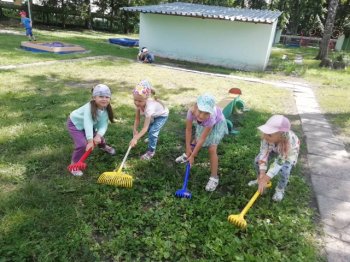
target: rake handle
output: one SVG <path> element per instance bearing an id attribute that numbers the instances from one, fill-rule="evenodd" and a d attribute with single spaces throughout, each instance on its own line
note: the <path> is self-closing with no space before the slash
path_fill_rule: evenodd
<path id="1" fill-rule="evenodd" d="M 130 145 L 126 153 L 120 166 L 118 170 L 119 173 L 121 171 L 123 167 L 130 152 L 131 148 L 131 147 Z"/>
<path id="2" fill-rule="evenodd" d="M 187 187 L 188 180 L 190 172 L 190 163 L 187 163 L 186 168 L 184 183 L 182 188 L 184 191 Z"/>
<path id="3" fill-rule="evenodd" d="M 242 217 L 245 216 L 245 215 L 254 203 L 259 196 L 260 194 L 258 190 L 257 190 L 255 194 L 253 196 L 249 201 L 242 211 L 241 212 L 240 214 Z"/>
<path id="4" fill-rule="evenodd" d="M 256 191 L 256 192 L 244 208 L 241 212 L 240 215 L 245 216 L 245 215 L 254 203 L 259 196 L 260 194 L 259 190 Z M 271 181 L 270 183 L 269 181 L 266 186 L 268 188 L 270 188 L 272 185 Z"/>
<path id="5" fill-rule="evenodd" d="M 88 156 L 89 156 L 92 151 L 92 148 L 91 148 L 87 151 L 85 151 L 85 152 L 82 156 L 77 163 L 81 163 L 85 161 Z"/>

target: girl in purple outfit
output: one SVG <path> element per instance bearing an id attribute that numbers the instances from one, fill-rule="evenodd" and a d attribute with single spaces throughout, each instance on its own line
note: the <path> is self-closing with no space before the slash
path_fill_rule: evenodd
<path id="1" fill-rule="evenodd" d="M 115 149 L 107 145 L 103 136 L 106 132 L 108 127 L 108 120 L 114 123 L 114 117 L 112 108 L 110 104 L 111 92 L 108 86 L 101 84 L 99 84 L 92 89 L 92 100 L 81 107 L 73 111 L 70 115 L 67 121 L 67 128 L 74 142 L 75 148 L 72 155 L 72 163 L 78 162 L 82 155 L 91 148 L 94 148 L 96 144 L 102 150 L 112 155 L 115 155 Z M 75 176 L 82 176 L 84 173 L 80 170 L 74 170 L 70 172 Z"/>

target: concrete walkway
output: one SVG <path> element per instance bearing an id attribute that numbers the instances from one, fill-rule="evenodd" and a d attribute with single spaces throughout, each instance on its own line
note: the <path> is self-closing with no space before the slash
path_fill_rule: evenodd
<path id="1" fill-rule="evenodd" d="M 350 173 L 350 157 L 345 148 L 343 142 L 337 139 L 334 134 L 330 125 L 322 114 L 312 89 L 306 84 L 286 82 L 267 81 L 256 78 L 250 78 L 228 75 L 208 73 L 168 66 L 152 64 L 154 66 L 195 73 L 259 83 L 263 83 L 282 88 L 287 88 L 293 91 L 296 105 L 301 121 L 304 134 L 306 138 L 307 148 L 308 169 L 311 171 L 311 181 L 317 202 L 322 224 L 324 230 L 324 234 L 323 238 L 328 261 L 331 262 L 350 262 Z M 2 66 L 0 70 L 6 70 L 18 68 L 23 68 L 28 66 L 53 64 L 59 62 L 72 62 L 84 60 L 105 59 L 116 59 L 108 56 L 99 56 L 99 57 L 76 59 L 60 61 L 52 61 L 42 62 L 26 65 Z"/>
<path id="2" fill-rule="evenodd" d="M 313 92 L 309 87 L 305 86 L 292 85 L 292 89 L 294 93 L 297 108 L 301 119 L 303 131 L 306 138 L 307 148 L 308 153 L 307 156 L 311 177 L 312 184 L 317 201 L 321 219 L 325 234 L 323 238 L 325 243 L 325 248 L 329 262 L 350 262 L 350 163 L 349 155 L 345 149 L 344 144 L 334 136 L 333 132 L 330 125 L 322 114 Z"/>

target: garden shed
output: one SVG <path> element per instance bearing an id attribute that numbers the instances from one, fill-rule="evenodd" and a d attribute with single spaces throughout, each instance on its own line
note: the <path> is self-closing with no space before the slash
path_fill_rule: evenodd
<path id="1" fill-rule="evenodd" d="M 147 6 L 126 7 L 122 8 L 124 11 L 140 12 L 140 31 L 139 42 L 141 47 L 145 46 L 157 56 L 180 60 L 214 65 L 244 70 L 264 70 L 268 62 L 275 34 L 277 22 L 281 12 L 277 11 L 232 8 L 185 3 L 177 2 L 164 4 Z"/>

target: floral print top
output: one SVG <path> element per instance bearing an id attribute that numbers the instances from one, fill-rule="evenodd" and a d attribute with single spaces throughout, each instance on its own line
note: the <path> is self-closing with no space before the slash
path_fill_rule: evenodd
<path id="1" fill-rule="evenodd" d="M 270 167 L 267 174 L 271 178 L 278 174 L 284 164 L 290 164 L 294 166 L 297 162 L 300 146 L 300 141 L 293 131 L 286 132 L 288 143 L 289 141 L 288 151 L 286 155 L 282 154 L 281 145 L 279 144 L 269 144 L 264 138 L 261 142 L 259 157 L 259 170 L 262 171 L 266 170 L 269 168 L 267 166 L 269 157 L 271 153 L 276 153 L 277 157 Z"/>

